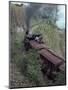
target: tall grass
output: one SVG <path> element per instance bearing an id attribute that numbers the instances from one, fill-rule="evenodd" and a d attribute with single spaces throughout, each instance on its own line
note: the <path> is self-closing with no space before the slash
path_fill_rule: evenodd
<path id="1" fill-rule="evenodd" d="M 60 56 L 59 56 L 64 58 L 64 51 L 66 51 L 64 50 L 65 44 L 64 44 L 65 43 L 64 36 L 65 33 L 63 31 L 59 32 L 59 30 L 54 26 L 53 25 L 47 24 L 47 22 L 42 22 L 42 23 L 36 26 L 36 28 L 34 27 L 34 28 L 32 28 L 33 33 L 41 33 L 42 34 L 43 40 L 45 42 L 45 44 L 48 48 L 50 48 L 51 50 L 54 51 L 54 53 L 55 53 Z M 60 33 L 62 37 L 60 37 Z M 61 33 L 62 32 L 62 33 Z M 63 37 L 63 38 L 62 37 Z M 63 50 L 62 50 L 63 49 Z"/>

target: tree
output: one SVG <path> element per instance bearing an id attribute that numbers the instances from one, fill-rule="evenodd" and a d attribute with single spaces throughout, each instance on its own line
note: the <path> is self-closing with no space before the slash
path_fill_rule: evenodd
<path id="1" fill-rule="evenodd" d="M 48 5 L 50 4 L 47 5 L 43 4 L 38 13 L 40 13 L 41 18 L 46 19 L 49 21 L 47 22 L 56 23 L 57 19 L 58 6 L 56 5 L 50 5 L 52 4 Z"/>

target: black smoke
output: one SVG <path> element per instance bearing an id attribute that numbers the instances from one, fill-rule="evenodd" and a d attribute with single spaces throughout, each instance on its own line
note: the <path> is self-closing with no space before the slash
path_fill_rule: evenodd
<path id="1" fill-rule="evenodd" d="M 31 18 L 35 15 L 37 11 L 40 7 L 42 5 L 35 3 L 37 4 L 33 3 L 31 3 L 27 6 L 29 7 L 26 7 L 26 34 L 28 34 L 29 33 L 30 25 Z"/>

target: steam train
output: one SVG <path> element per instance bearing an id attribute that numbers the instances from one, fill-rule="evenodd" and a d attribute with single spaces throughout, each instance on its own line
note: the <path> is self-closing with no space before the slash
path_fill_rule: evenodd
<path id="1" fill-rule="evenodd" d="M 45 73 L 49 78 L 54 79 L 54 78 L 56 75 L 55 76 L 56 72 L 63 71 L 65 71 L 65 64 L 64 60 L 60 57 L 56 55 L 46 47 L 42 39 L 43 39 L 41 34 L 35 34 L 34 36 L 34 34 L 30 36 L 29 35 L 26 37 L 25 44 L 24 43 L 25 48 L 27 51 L 31 48 L 37 49 L 37 51 L 42 61 L 41 66 L 41 70 L 45 76 Z"/>

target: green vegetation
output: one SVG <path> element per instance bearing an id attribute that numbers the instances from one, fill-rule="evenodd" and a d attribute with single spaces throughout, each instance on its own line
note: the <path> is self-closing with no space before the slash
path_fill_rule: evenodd
<path id="1" fill-rule="evenodd" d="M 43 41 L 44 41 L 46 46 L 49 48 L 55 53 L 61 57 L 65 58 L 64 57 L 64 51 L 63 47 L 64 49 L 65 43 L 64 41 L 66 40 L 64 40 L 65 36 L 63 35 L 65 35 L 63 31 L 59 31 L 57 27 L 54 25 L 46 23 L 48 22 L 43 21 L 43 22 L 40 23 L 42 24 L 39 24 L 33 28 L 32 29 L 33 33 L 41 33 L 43 37 Z M 63 52 L 62 51 L 63 48 Z M 37 22 L 37 21 L 36 20 L 36 22 Z"/>
<path id="2" fill-rule="evenodd" d="M 25 34 L 25 31 L 17 32 L 17 26 L 19 25 L 23 26 L 22 25 L 26 26 L 22 23 L 24 23 L 24 19 L 21 19 L 22 18 L 21 15 L 18 14 L 21 14 L 21 9 L 16 6 L 12 5 L 11 6 L 11 18 L 10 22 L 11 20 L 10 28 L 11 40 L 10 38 L 11 48 L 10 46 L 11 52 L 10 50 L 11 54 L 11 63 L 13 63 L 18 67 L 18 71 L 22 73 L 21 74 L 28 78 L 28 80 L 36 86 L 43 86 L 52 85 L 65 84 L 65 74 L 61 73 L 63 72 L 57 73 L 56 81 L 54 84 L 52 81 L 48 80 L 46 76 L 44 78 L 41 71 L 41 65 L 39 56 L 36 50 L 32 49 L 30 49 L 30 50 L 26 52 L 24 49 L 24 45 L 23 45 L 24 43 L 23 42 Z M 46 46 L 55 53 L 60 56 L 64 58 L 65 60 L 65 55 L 64 57 L 65 51 L 65 33 L 63 31 L 59 31 L 56 25 L 51 23 L 48 23 L 47 20 L 37 19 L 32 18 L 30 30 L 32 30 L 34 34 L 35 33 L 41 33 Z M 12 14 L 13 12 L 14 16 Z M 20 18 L 19 17 L 20 15 Z"/>

